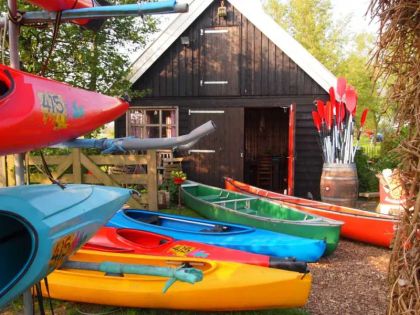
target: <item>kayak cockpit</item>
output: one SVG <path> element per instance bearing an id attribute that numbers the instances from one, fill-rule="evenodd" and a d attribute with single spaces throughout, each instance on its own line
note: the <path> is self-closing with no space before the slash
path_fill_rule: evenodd
<path id="1" fill-rule="evenodd" d="M 164 236 L 133 229 L 118 229 L 116 232 L 119 237 L 126 241 L 133 243 L 137 246 L 150 249 L 159 247 L 172 241 L 171 237 L 166 237 Z"/>
<path id="2" fill-rule="evenodd" d="M 0 73 L 0 99 L 4 98 L 5 97 L 12 92 L 12 91 L 14 87 L 14 83 L 13 79 L 8 71 L 3 71 L 1 72 Z"/>
<path id="3" fill-rule="evenodd" d="M 30 265 L 34 256 L 36 244 L 36 237 L 33 230 L 24 219 L 6 212 L 0 211 L 0 268 L 1 272 L 0 281 L 0 297 L 7 293 L 12 286 L 23 276 Z"/>

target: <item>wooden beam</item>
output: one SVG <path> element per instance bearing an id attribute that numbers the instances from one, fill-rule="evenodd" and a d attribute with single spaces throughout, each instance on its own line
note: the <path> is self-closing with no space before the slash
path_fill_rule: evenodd
<path id="1" fill-rule="evenodd" d="M 7 186 L 16 186 L 15 174 L 14 163 L 14 157 L 13 155 L 9 155 L 6 157 L 7 167 Z"/>
<path id="2" fill-rule="evenodd" d="M 6 187 L 7 185 L 7 172 L 6 161 L 6 157 L 4 156 L 0 156 L 0 187 Z"/>
<path id="3" fill-rule="evenodd" d="M 136 165 L 140 164 L 141 165 L 145 165 L 147 164 L 147 160 L 145 156 L 141 155 L 114 155 L 106 156 L 98 155 L 94 155 L 89 157 L 91 161 L 98 165 Z"/>
<path id="4" fill-rule="evenodd" d="M 147 161 L 148 159 L 147 167 L 147 171 L 148 181 L 147 182 L 148 200 L 149 210 L 158 210 L 157 183 L 158 179 L 157 174 L 157 155 L 155 150 L 148 150 L 147 153 Z"/>
<path id="5" fill-rule="evenodd" d="M 81 156 L 81 162 L 84 167 L 88 170 L 99 180 L 104 184 L 108 186 L 119 186 L 119 183 L 114 180 L 109 176 L 102 171 L 90 158 L 83 154 Z"/>
<path id="6" fill-rule="evenodd" d="M 82 174 L 81 155 L 84 153 L 81 153 L 81 149 L 80 149 L 77 148 L 72 150 L 72 154 L 73 174 L 73 183 L 77 184 L 81 184 L 82 182 Z"/>

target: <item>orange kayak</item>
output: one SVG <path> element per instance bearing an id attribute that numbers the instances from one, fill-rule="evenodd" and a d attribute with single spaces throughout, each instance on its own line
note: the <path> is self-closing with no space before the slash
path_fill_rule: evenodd
<path id="1" fill-rule="evenodd" d="M 262 189 L 225 177 L 225 188 L 232 191 L 242 192 L 270 199 L 277 202 L 296 209 L 302 211 L 345 222 L 341 229 L 341 236 L 358 241 L 384 247 L 391 247 L 392 240 L 399 220 L 396 217 L 358 209 L 334 205 L 322 202 L 282 194 Z"/>
<path id="2" fill-rule="evenodd" d="M 0 63 L 0 155 L 23 152 L 44 147 L 76 138 L 118 118 L 128 109 L 128 103 L 121 99 L 73 87 L 67 84 L 13 69 Z"/>

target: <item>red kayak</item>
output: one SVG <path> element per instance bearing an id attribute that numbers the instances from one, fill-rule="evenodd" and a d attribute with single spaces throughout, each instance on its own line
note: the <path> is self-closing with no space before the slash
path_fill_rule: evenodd
<path id="1" fill-rule="evenodd" d="M 67 84 L 55 81 L 13 69 L 0 64 L 0 155 L 23 152 L 51 145 L 76 138 L 114 120 L 126 112 L 129 104 L 121 99 L 73 87 Z"/>
<path id="2" fill-rule="evenodd" d="M 107 5 L 108 3 L 103 0 L 100 1 L 96 0 L 27 0 L 27 2 L 40 7 L 46 10 L 51 11 L 59 11 L 71 9 L 76 9 L 89 8 L 102 5 Z M 97 30 L 103 22 L 102 20 L 77 19 L 71 22 L 81 25 L 86 28 L 90 29 Z"/>
<path id="3" fill-rule="evenodd" d="M 243 192 L 267 198 L 295 209 L 322 216 L 332 219 L 345 222 L 341 229 L 341 236 L 362 242 L 385 247 L 390 247 L 398 223 L 398 219 L 392 216 L 347 207 L 339 206 L 317 201 L 282 194 L 265 190 L 225 177 L 225 188 L 232 191 Z"/>
<path id="4" fill-rule="evenodd" d="M 171 237 L 145 231 L 134 229 L 121 229 L 109 227 L 103 227 L 82 247 L 85 249 L 121 253 L 131 253 L 145 255 L 177 257 L 207 258 L 213 260 L 236 262 L 289 270 L 295 271 L 306 272 L 307 268 L 306 263 L 287 260 L 269 256 L 257 254 L 211 245 L 201 243 L 182 240 L 176 240 Z"/>

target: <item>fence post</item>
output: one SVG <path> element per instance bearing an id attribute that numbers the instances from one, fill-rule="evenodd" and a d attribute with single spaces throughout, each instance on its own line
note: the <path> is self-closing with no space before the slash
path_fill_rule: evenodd
<path id="1" fill-rule="evenodd" d="M 4 156 L 0 156 L 0 187 L 6 187 L 7 185 L 7 176 L 6 161 L 6 157 Z"/>
<path id="2" fill-rule="evenodd" d="M 148 202 L 149 210 L 158 210 L 157 183 L 157 154 L 156 150 L 148 150 L 147 153 L 147 182 Z"/>
<path id="3" fill-rule="evenodd" d="M 73 149 L 72 148 L 72 152 L 73 176 L 73 182 L 76 184 L 81 184 L 82 182 L 82 173 L 81 154 L 81 149 L 77 148 Z"/>
<path id="4" fill-rule="evenodd" d="M 7 185 L 10 186 L 16 186 L 15 173 L 14 161 L 14 157 L 13 155 L 9 155 L 6 157 L 7 169 Z"/>

